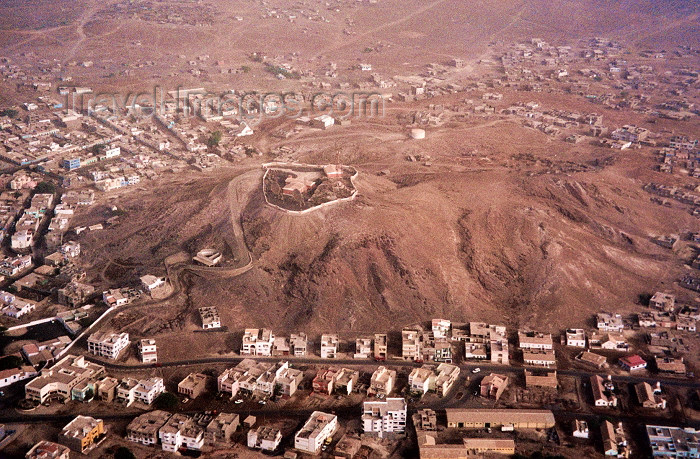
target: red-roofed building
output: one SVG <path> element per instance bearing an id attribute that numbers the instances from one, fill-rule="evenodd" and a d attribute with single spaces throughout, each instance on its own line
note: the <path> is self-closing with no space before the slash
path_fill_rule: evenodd
<path id="1" fill-rule="evenodd" d="M 628 371 L 635 371 L 645 369 L 648 363 L 638 355 L 635 355 L 623 357 L 619 359 L 619 363 L 622 368 Z"/>

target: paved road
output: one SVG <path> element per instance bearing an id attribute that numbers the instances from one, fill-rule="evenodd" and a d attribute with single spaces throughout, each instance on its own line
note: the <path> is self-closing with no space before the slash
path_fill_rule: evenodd
<path id="1" fill-rule="evenodd" d="M 365 366 L 378 366 L 382 365 L 396 367 L 419 367 L 424 364 L 410 361 L 398 360 L 389 360 L 385 362 L 376 362 L 372 360 L 350 359 L 338 359 L 302 358 L 286 356 L 271 357 L 253 356 L 241 356 L 239 357 L 216 357 L 196 359 L 189 359 L 160 363 L 159 367 L 183 367 L 210 364 L 236 364 L 245 358 L 249 358 L 260 361 L 277 362 L 281 360 L 288 360 L 291 364 L 318 365 Z M 663 377 L 651 377 L 631 375 L 612 375 L 613 380 L 620 383 L 637 383 L 642 382 L 655 383 L 659 381 L 662 385 L 700 389 L 700 381 L 694 380 Z M 480 368 L 482 372 L 492 372 L 521 373 L 526 368 L 530 370 L 542 370 L 538 367 L 529 367 L 476 363 L 461 363 L 459 365 L 463 372 L 470 372 L 476 368 Z M 86 359 L 102 365 L 109 369 L 119 371 L 126 371 L 141 370 L 153 368 L 153 364 L 146 364 L 128 365 L 110 362 L 86 355 Z M 576 369 L 574 370 L 557 370 L 557 374 L 582 378 L 587 378 L 595 374 L 605 374 L 605 371 L 591 371 Z"/>

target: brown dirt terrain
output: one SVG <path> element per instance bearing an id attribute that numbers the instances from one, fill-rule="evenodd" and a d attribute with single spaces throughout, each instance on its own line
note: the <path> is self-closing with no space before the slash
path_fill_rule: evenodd
<path id="1" fill-rule="evenodd" d="M 346 132 L 341 127 L 301 141 L 297 160 L 323 164 L 337 159 L 358 168 L 358 199 L 300 216 L 286 214 L 263 204 L 259 160 L 249 160 L 244 166 L 148 184 L 148 192 L 126 193 L 119 201 L 126 214 L 117 226 L 84 237 L 86 260 L 98 269 L 111 259 L 130 262 L 131 269 L 124 268 L 120 282 L 134 281 L 145 272 L 164 273 L 163 259 L 181 250 L 192 255 L 205 246 L 214 246 L 228 254 L 241 254 L 240 222 L 245 243 L 254 256 L 254 269 L 237 278 L 190 272 L 183 277 L 183 294 L 157 307 L 137 308 L 135 315 L 116 322 L 125 326 L 135 320 L 131 333 L 157 334 L 174 344 L 200 327 L 196 308 L 202 305 L 218 305 L 223 324 L 233 331 L 252 326 L 268 326 L 280 332 L 298 330 L 316 333 L 332 330 L 350 334 L 396 329 L 403 325 L 443 315 L 457 321 L 487 320 L 556 331 L 568 326 L 586 325 L 593 313 L 602 310 L 634 311 L 638 294 L 670 286 L 684 268 L 676 255 L 649 242 L 649 235 L 680 233 L 697 224 L 689 213 L 652 204 L 640 185 L 661 175 L 653 171 L 652 149 L 617 151 L 548 142 L 543 134 L 505 120 L 493 127 L 436 128 L 422 144 L 396 138 L 382 142 L 376 138 L 392 126 L 374 126 L 369 122 L 358 122 L 347 130 L 368 133 L 354 139 L 352 148 L 340 148 L 333 138 Z M 196 333 L 198 353 L 233 350 L 233 335 Z M 431 168 L 404 160 L 405 151 L 437 151 Z M 95 223 L 99 205 L 90 214 L 77 216 L 78 222 Z M 596 158 L 610 157 L 607 166 L 590 166 Z M 582 172 L 561 172 L 569 164 L 580 165 Z M 479 152 L 475 159 L 462 156 L 476 146 Z M 386 176 L 377 175 L 378 170 L 389 170 Z M 513 160 L 515 153 L 528 160 Z"/>

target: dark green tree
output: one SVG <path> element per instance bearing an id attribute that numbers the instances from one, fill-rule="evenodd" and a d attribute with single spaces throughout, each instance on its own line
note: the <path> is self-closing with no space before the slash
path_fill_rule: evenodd
<path id="1" fill-rule="evenodd" d="M 216 131 L 212 132 L 206 144 L 210 147 L 214 147 L 218 146 L 222 138 L 222 133 L 219 131 Z"/>
<path id="2" fill-rule="evenodd" d="M 56 186 L 52 182 L 42 181 L 35 188 L 35 192 L 38 193 L 45 193 L 52 194 L 56 192 Z"/>
<path id="3" fill-rule="evenodd" d="M 178 407 L 179 401 L 177 396 L 169 392 L 164 392 L 158 396 L 154 402 L 156 408 L 162 410 L 173 410 Z"/>
<path id="4" fill-rule="evenodd" d="M 122 446 L 118 448 L 117 449 L 114 454 L 114 459 L 136 459 L 136 456 L 129 448 Z"/>

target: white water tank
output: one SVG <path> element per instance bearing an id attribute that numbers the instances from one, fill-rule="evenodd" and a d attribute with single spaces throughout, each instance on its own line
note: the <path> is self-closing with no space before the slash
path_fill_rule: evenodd
<path id="1" fill-rule="evenodd" d="M 416 128 L 412 128 L 410 134 L 412 139 L 424 139 L 425 137 L 425 131 L 424 129 Z"/>

